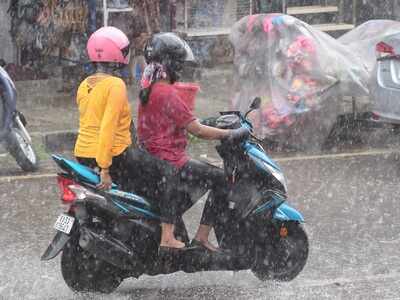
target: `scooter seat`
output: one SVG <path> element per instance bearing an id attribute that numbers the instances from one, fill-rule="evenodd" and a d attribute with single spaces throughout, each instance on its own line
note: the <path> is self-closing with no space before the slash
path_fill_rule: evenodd
<path id="1" fill-rule="evenodd" d="M 96 185 L 100 183 L 100 177 L 94 170 L 79 163 L 75 161 L 70 160 L 58 155 L 52 155 L 53 160 L 57 163 L 57 165 L 65 171 L 74 175 L 84 182 Z"/>
<path id="2" fill-rule="evenodd" d="M 91 184 L 96 185 L 100 183 L 100 176 L 92 169 L 72 160 L 70 160 L 58 155 L 52 155 L 52 157 L 55 161 L 63 170 L 73 174 L 78 177 L 78 179 L 84 182 Z M 112 185 L 112 189 L 106 192 L 108 195 L 131 202 L 144 206 L 151 207 L 151 204 L 147 200 L 140 196 L 135 194 L 126 192 L 116 189 L 117 185 L 113 183 Z"/>

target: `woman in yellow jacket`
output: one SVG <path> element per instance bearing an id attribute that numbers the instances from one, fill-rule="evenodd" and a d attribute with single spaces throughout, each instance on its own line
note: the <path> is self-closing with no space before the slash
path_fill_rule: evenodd
<path id="1" fill-rule="evenodd" d="M 101 180 L 98 188 L 109 189 L 113 179 L 116 183 L 125 176 L 128 165 L 127 160 L 131 157 L 129 153 L 132 143 L 130 130 L 131 126 L 131 112 L 125 82 L 120 78 L 112 75 L 116 69 L 129 63 L 129 52 L 130 46 L 128 38 L 122 31 L 114 27 L 103 27 L 92 34 L 88 40 L 87 47 L 89 58 L 97 68 L 96 73 L 88 77 L 80 84 L 77 94 L 77 101 L 80 117 L 79 132 L 74 151 L 75 156 L 79 162 L 92 168 L 99 167 Z"/>

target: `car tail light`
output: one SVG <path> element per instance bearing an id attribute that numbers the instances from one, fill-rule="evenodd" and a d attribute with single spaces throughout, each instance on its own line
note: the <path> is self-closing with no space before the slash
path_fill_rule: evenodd
<path id="1" fill-rule="evenodd" d="M 375 121 L 376 121 L 380 120 L 380 116 L 377 114 L 373 112 L 371 116 L 371 118 Z"/>
<path id="2" fill-rule="evenodd" d="M 380 43 L 376 44 L 376 49 L 377 57 L 379 58 L 391 55 L 395 55 L 395 52 L 393 47 L 383 42 L 378 42 Z"/>
<path id="3" fill-rule="evenodd" d="M 73 180 L 68 178 L 62 177 L 64 176 L 59 175 L 57 178 L 57 179 L 61 193 L 61 199 L 64 203 L 68 203 L 72 204 L 77 198 L 76 194 L 70 189 L 69 188 L 70 185 L 74 185 L 75 184 Z"/>

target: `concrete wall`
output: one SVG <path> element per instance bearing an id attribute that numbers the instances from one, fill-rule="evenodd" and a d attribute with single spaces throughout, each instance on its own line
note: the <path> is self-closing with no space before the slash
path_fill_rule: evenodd
<path id="1" fill-rule="evenodd" d="M 15 53 L 14 48 L 10 34 L 10 18 L 7 12 L 9 5 L 9 0 L 0 0 L 0 58 L 4 59 L 7 62 L 15 62 Z"/>
<path id="2" fill-rule="evenodd" d="M 372 19 L 392 19 L 400 21 L 400 0 L 357 0 L 357 15 L 356 13 L 357 25 L 358 25 Z M 352 12 L 353 0 L 344 0 L 345 16 L 345 21 L 351 22 L 352 18 Z"/>
<path id="3" fill-rule="evenodd" d="M 395 19 L 399 14 L 399 12 L 395 10 L 395 5 L 399 1 L 395 0 L 359 0 L 357 5 L 357 22 L 358 24 L 362 23 L 371 19 Z"/>

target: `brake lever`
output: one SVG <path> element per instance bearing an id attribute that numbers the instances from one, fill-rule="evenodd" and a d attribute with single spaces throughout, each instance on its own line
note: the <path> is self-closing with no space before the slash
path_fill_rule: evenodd
<path id="1" fill-rule="evenodd" d="M 257 137 L 252 133 L 250 133 L 250 136 L 257 141 L 257 142 L 262 144 L 264 142 L 262 140 Z"/>

